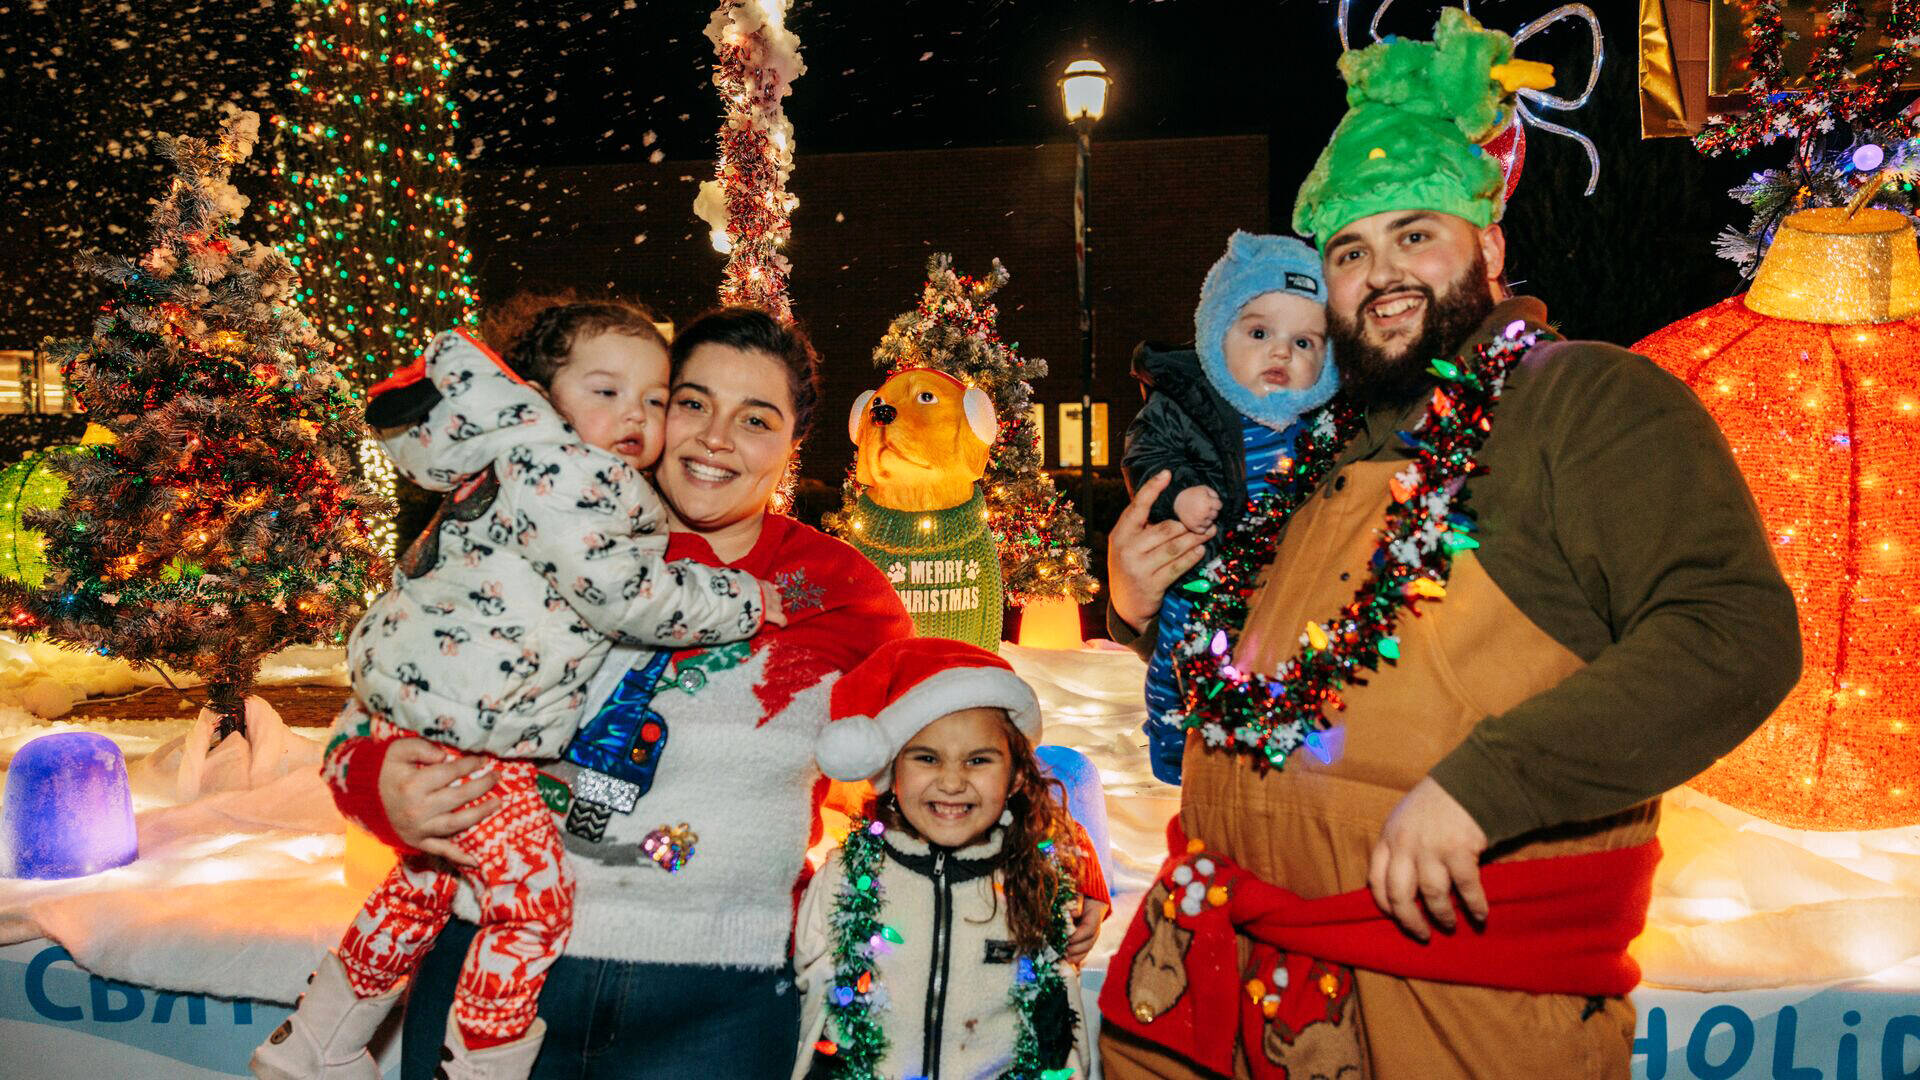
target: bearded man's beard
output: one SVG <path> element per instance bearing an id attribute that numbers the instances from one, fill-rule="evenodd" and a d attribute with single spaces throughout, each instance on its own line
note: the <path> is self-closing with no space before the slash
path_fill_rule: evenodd
<path id="1" fill-rule="evenodd" d="M 1341 394 L 1363 409 L 1410 403 L 1427 392 L 1437 378 L 1427 369 L 1434 359 L 1452 358 L 1487 318 L 1495 304 L 1488 286 L 1485 258 L 1476 248 L 1474 262 L 1438 297 L 1423 284 L 1370 292 L 1351 313 L 1328 309 L 1329 339 L 1342 381 Z M 1387 294 L 1412 291 L 1425 298 L 1425 316 L 1419 335 L 1394 354 L 1364 339 L 1360 321 L 1366 308 Z"/>

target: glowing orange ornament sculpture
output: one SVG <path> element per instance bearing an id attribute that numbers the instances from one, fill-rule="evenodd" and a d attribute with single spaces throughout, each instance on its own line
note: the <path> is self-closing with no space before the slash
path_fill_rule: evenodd
<path id="1" fill-rule="evenodd" d="M 1872 829 L 1920 823 L 1920 572 L 1920 322 L 1906 320 L 1920 310 L 1920 260 L 1912 228 L 1896 213 L 1871 208 L 1850 219 L 1838 209 L 1807 211 L 1786 218 L 1749 292 L 1666 327 L 1635 346 L 1693 388 L 1722 427 L 1755 497 L 1799 609 L 1805 659 L 1802 679 L 1765 726 L 1692 785 L 1716 798 L 1781 824 L 1812 829 Z"/>

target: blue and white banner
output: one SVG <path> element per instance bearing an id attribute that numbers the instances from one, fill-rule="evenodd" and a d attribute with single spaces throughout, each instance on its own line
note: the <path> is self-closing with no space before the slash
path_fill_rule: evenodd
<path id="1" fill-rule="evenodd" d="M 1632 1074 L 1639 1080 L 1920 1080 L 1920 993 L 1857 983 L 1821 990 L 1796 989 L 1708 993 L 1643 988 L 1631 995 L 1639 1014 Z"/>
<path id="2" fill-rule="evenodd" d="M 248 1056 L 292 1010 L 282 1005 L 170 992 L 91 975 L 77 967 L 63 947 L 43 939 L 0 948 L 0 1076 L 58 1080 L 102 1080 L 108 1078 L 183 1080 L 249 1076 Z M 398 1076 L 398 1038 L 390 1038 L 381 1057 L 389 1080 Z"/>

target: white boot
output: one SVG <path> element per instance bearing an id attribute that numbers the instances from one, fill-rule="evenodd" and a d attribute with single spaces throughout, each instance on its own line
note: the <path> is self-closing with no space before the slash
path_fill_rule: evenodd
<path id="1" fill-rule="evenodd" d="M 477 1050 L 468 1049 L 456 1022 L 450 1014 L 447 1024 L 445 1042 L 440 1053 L 440 1062 L 433 1075 L 435 1080 L 524 1080 L 529 1076 L 545 1035 L 546 1027 L 544 1020 L 536 1018 L 526 1033 L 517 1041 Z"/>
<path id="2" fill-rule="evenodd" d="M 329 952 L 309 980 L 309 989 L 302 996 L 295 1011 L 251 1056 L 250 1069 L 258 1080 L 380 1080 L 379 1067 L 366 1048 L 373 1035 L 400 998 L 403 987 L 399 986 L 378 998 L 357 998 L 336 953 Z"/>

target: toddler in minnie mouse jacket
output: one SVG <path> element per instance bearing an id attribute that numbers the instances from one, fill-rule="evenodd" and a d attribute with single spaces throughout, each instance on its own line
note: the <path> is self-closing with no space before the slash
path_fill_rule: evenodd
<path id="1" fill-rule="evenodd" d="M 572 929 L 574 881 L 552 813 L 542 797 L 536 760 L 557 758 L 579 728 L 587 687 L 614 644 L 681 647 L 743 640 L 782 615 L 774 588 L 742 571 L 665 560 L 666 516 L 660 499 L 640 473 L 661 453 L 669 364 L 664 340 L 642 312 L 625 304 L 561 304 L 545 311 L 504 360 L 461 330 L 439 336 L 416 365 L 373 389 L 367 416 L 401 471 L 427 488 L 451 492 L 427 530 L 401 560 L 394 587 L 375 601 L 348 639 L 353 695 L 336 725 L 337 735 L 380 735 L 381 754 L 355 756 L 353 768 L 377 769 L 391 739 L 416 734 L 461 753 L 491 756 L 500 808 L 452 839 L 469 867 L 415 852 L 405 854 L 315 974 L 296 1012 L 253 1056 L 253 1072 L 270 1080 L 373 1080 L 378 1072 L 364 1045 L 447 920 L 464 877 L 480 908 L 480 931 L 469 948 L 453 1006 L 440 1074 L 455 1080 L 499 1080 L 527 1075 L 546 1030 L 536 1016 L 539 990 Z M 386 819 L 347 808 L 358 821 Z"/>

